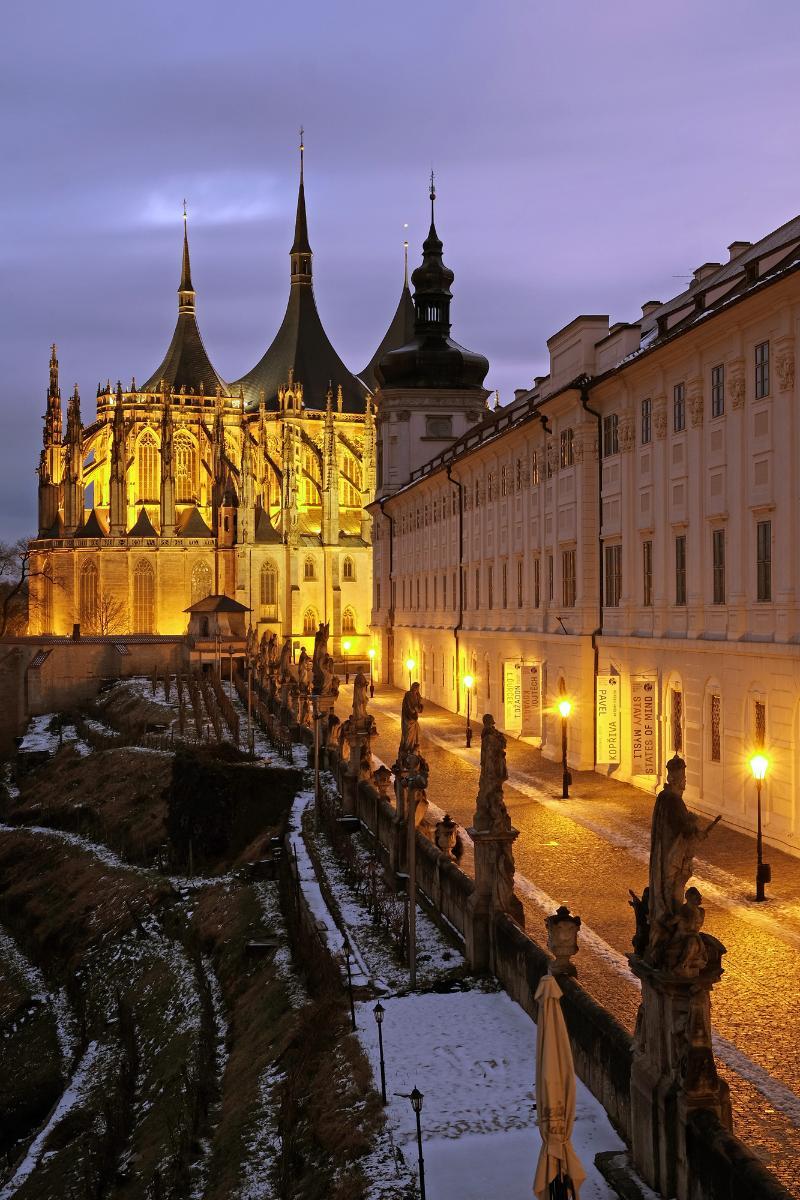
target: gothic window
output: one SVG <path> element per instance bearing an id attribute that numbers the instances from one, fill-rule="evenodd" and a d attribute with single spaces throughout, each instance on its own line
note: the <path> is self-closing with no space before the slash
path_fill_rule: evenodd
<path id="1" fill-rule="evenodd" d="M 79 584 L 79 613 L 81 626 L 88 630 L 94 629 L 97 623 L 98 607 L 98 572 L 96 562 L 89 560 L 82 565 Z"/>
<path id="2" fill-rule="evenodd" d="M 154 633 L 155 619 L 155 580 L 153 568 L 150 562 L 143 559 L 138 562 L 134 571 L 133 588 L 133 610 L 134 614 L 133 633 Z"/>
<path id="3" fill-rule="evenodd" d="M 311 581 L 316 578 L 314 560 L 308 556 L 304 562 L 304 580 Z"/>
<path id="4" fill-rule="evenodd" d="M 318 626 L 316 611 L 310 608 L 305 611 L 303 618 L 303 632 L 304 636 L 315 636 Z"/>
<path id="5" fill-rule="evenodd" d="M 193 565 L 191 576 L 191 604 L 194 604 L 211 594 L 212 586 L 212 579 L 211 568 L 206 562 L 198 561 Z"/>
<path id="6" fill-rule="evenodd" d="M 354 634 L 356 631 L 355 615 L 351 607 L 346 607 L 343 613 L 342 622 L 342 632 L 346 634 Z"/>
<path id="7" fill-rule="evenodd" d="M 41 601 L 40 620 L 40 632 L 49 633 L 53 631 L 53 584 L 51 572 L 51 562 L 46 558 L 41 564 L 41 574 L 40 597 Z"/>
<path id="8" fill-rule="evenodd" d="M 137 456 L 138 500 L 154 502 L 159 501 L 160 489 L 160 458 L 157 440 L 151 430 L 146 429 L 139 438 Z"/>
<path id="9" fill-rule="evenodd" d="M 355 571 L 353 559 L 350 556 L 346 556 L 343 561 L 342 572 L 342 578 L 346 581 L 355 581 Z"/>
<path id="10" fill-rule="evenodd" d="M 185 431 L 180 431 L 175 435 L 174 444 L 176 479 L 176 502 L 190 502 L 196 499 L 198 490 L 197 483 L 197 454 L 194 442 L 191 436 Z"/>
<path id="11" fill-rule="evenodd" d="M 273 608 L 277 606 L 277 570 L 273 561 L 265 561 L 261 568 L 260 575 L 260 601 L 262 608 L 265 607 Z"/>

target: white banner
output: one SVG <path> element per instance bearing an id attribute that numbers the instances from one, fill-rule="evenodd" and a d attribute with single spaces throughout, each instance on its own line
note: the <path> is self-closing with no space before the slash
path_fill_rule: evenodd
<path id="1" fill-rule="evenodd" d="M 631 723 L 632 775 L 656 776 L 658 771 L 658 736 L 657 713 L 658 677 L 654 674 L 631 677 Z"/>
<path id="2" fill-rule="evenodd" d="M 523 736 L 542 737 L 541 689 L 541 673 L 540 664 L 522 663 L 521 668 L 521 732 Z"/>
<path id="3" fill-rule="evenodd" d="M 522 663 L 507 660 L 503 665 L 504 693 L 504 729 L 520 732 L 522 727 Z"/>
<path id="4" fill-rule="evenodd" d="M 597 744 L 596 757 L 598 763 L 614 764 L 620 762 L 620 676 L 616 675 L 597 676 L 596 683 Z"/>

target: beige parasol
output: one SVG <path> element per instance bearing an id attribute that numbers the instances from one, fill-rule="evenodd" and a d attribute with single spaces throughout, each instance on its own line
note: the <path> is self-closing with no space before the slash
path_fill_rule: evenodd
<path id="1" fill-rule="evenodd" d="M 533 1187 L 533 1191 L 538 1200 L 550 1200 L 555 1197 L 577 1197 L 586 1175 L 570 1141 L 575 1118 L 576 1083 L 571 1048 L 561 1008 L 561 990 L 554 977 L 547 975 L 542 978 L 535 995 L 538 1004 L 536 1078 L 537 1121 L 543 1144 L 537 1164 Z"/>

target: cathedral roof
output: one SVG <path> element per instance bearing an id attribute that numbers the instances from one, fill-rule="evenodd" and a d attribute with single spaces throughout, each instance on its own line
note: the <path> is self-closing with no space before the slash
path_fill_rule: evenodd
<path id="1" fill-rule="evenodd" d="M 138 516 L 133 526 L 128 533 L 128 537 L 145 538 L 150 538 L 157 537 L 158 535 L 148 515 L 146 508 L 142 506 Z"/>
<path id="2" fill-rule="evenodd" d="M 264 508 L 259 506 L 256 512 L 254 535 L 254 541 L 257 543 L 282 543 L 282 538 L 280 532 L 274 527 L 268 513 Z"/>
<path id="3" fill-rule="evenodd" d="M 177 521 L 177 531 L 179 537 L 194 538 L 213 537 L 212 532 L 195 505 L 179 513 Z"/>
<path id="4" fill-rule="evenodd" d="M 413 336 L 403 345 L 388 350 L 375 366 L 376 379 L 382 387 L 440 389 L 483 389 L 483 383 L 489 368 L 488 360 L 484 356 L 462 347 L 450 337 L 450 307 L 454 274 L 443 262 L 443 244 L 435 228 L 434 213 L 435 192 L 432 176 L 430 193 L 431 207 L 431 223 L 429 233 L 423 245 L 423 260 L 413 273 L 415 319 Z"/>
<path id="5" fill-rule="evenodd" d="M 413 339 L 415 316 L 414 306 L 406 274 L 399 302 L 391 322 L 378 348 L 369 363 L 359 374 L 359 378 L 374 392 L 379 385 L 375 371 L 380 361 L 388 352 L 406 345 Z"/>
<path id="6" fill-rule="evenodd" d="M 95 508 L 93 508 L 89 516 L 75 531 L 75 537 L 86 538 L 102 538 L 107 536 L 107 529 L 101 519 Z"/>
<path id="7" fill-rule="evenodd" d="M 185 224 L 181 279 L 178 291 L 179 299 L 178 317 L 172 339 L 162 362 L 145 383 L 141 390 L 147 392 L 159 392 L 162 379 L 173 392 L 185 387 L 188 392 L 200 393 L 201 389 L 208 395 L 215 395 L 218 387 L 228 394 L 229 388 L 212 366 L 197 325 L 195 307 L 195 294 L 191 279 L 187 228 Z"/>
<path id="8" fill-rule="evenodd" d="M 328 389 L 342 389 L 342 411 L 364 413 L 368 389 L 346 367 L 333 347 L 323 326 L 315 302 L 312 279 L 312 254 L 308 237 L 301 152 L 301 167 L 294 240 L 290 253 L 291 270 L 289 299 L 283 321 L 273 341 L 259 362 L 245 375 L 231 386 L 243 388 L 247 408 L 257 408 L 263 395 L 268 409 L 278 409 L 278 390 L 292 382 L 303 385 L 303 403 L 306 408 L 324 411 Z"/>

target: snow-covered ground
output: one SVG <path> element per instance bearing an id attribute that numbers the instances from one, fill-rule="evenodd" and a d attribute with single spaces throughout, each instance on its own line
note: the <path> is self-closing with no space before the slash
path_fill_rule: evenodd
<path id="1" fill-rule="evenodd" d="M 358 964 L 353 981 L 381 993 L 387 1092 L 387 1129 L 372 1154 L 361 1164 L 370 1183 L 369 1200 L 376 1200 L 399 1185 L 417 1165 L 416 1123 L 408 1095 L 415 1086 L 425 1095 L 422 1120 L 427 1200 L 483 1200 L 496 1194 L 506 1200 L 529 1200 L 541 1141 L 536 1124 L 535 1091 L 536 1025 L 504 992 L 488 990 L 478 982 L 462 991 L 391 995 L 386 992 L 408 992 L 408 973 L 392 959 L 387 947 L 381 953 L 362 931 L 370 916 L 346 884 L 323 837 L 315 837 L 327 884 L 341 913 Z M 588 1175 L 581 1192 L 582 1200 L 612 1200 L 614 1194 L 593 1166 L 597 1152 L 625 1149 L 600 1104 L 578 1080 L 576 1121 L 573 1143 Z M 301 792 L 294 804 L 290 826 L 290 843 L 296 855 L 303 895 L 333 954 L 340 954 L 345 940 L 328 907 L 302 834 L 302 816 L 313 802 L 313 792 Z M 357 1034 L 372 1065 L 376 1090 L 380 1090 L 378 1035 L 373 999 L 356 1005 Z M 433 955 L 440 975 L 452 963 L 442 955 Z M 418 911 L 418 928 L 424 936 L 430 918 Z"/>
<path id="2" fill-rule="evenodd" d="M 58 728 L 59 716 L 53 712 L 33 717 L 19 746 L 19 753 L 42 752 L 54 755 L 62 744 L 71 743 L 82 757 L 91 753 L 91 748 L 79 736 L 74 726 L 70 724 L 63 725 L 60 738 Z"/>
<path id="3" fill-rule="evenodd" d="M 387 1092 L 387 1121 L 409 1167 L 417 1169 L 416 1119 L 407 1096 L 415 1086 L 423 1093 L 422 1126 L 427 1200 L 485 1200 L 492 1195 L 508 1200 L 529 1200 L 541 1141 L 535 1122 L 535 1077 L 536 1025 L 504 992 L 488 993 L 469 991 L 449 994 L 434 993 L 384 998 L 383 1034 Z M 579 1081 L 573 1144 L 588 1174 L 580 1200 L 611 1200 L 615 1195 L 593 1166 L 597 1152 L 625 1149 L 599 1103 Z M 358 1035 L 372 1065 L 377 1090 L 380 1086 L 378 1038 L 372 1002 L 357 1004 Z"/>

